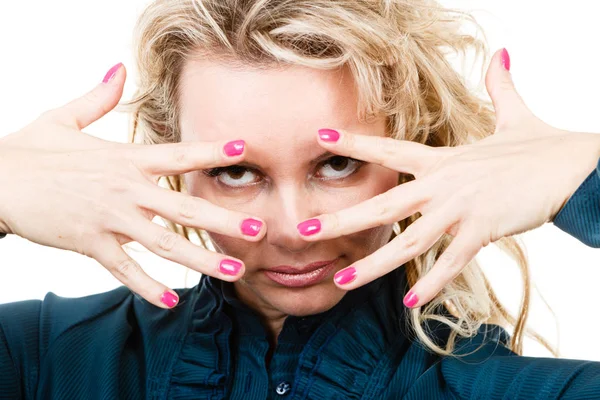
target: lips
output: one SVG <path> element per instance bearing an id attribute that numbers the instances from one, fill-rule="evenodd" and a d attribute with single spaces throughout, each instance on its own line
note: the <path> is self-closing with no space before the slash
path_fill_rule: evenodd
<path id="1" fill-rule="evenodd" d="M 295 267 L 287 265 L 282 265 L 275 267 L 266 269 L 268 271 L 281 273 L 288 274 L 305 274 L 319 269 L 326 265 L 333 263 L 338 259 L 334 259 L 315 262 L 299 267 Z"/>
<path id="2" fill-rule="evenodd" d="M 291 266 L 278 266 L 264 271 L 264 274 L 272 281 L 280 285 L 292 288 L 301 288 L 311 286 L 317 284 L 327 277 L 332 275 L 335 270 L 337 262 L 340 259 L 338 258 L 331 260 L 312 263 L 299 268 L 295 268 Z"/>

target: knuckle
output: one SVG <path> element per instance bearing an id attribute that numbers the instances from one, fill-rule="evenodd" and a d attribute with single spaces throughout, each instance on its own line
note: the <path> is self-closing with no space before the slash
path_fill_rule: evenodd
<path id="1" fill-rule="evenodd" d="M 220 164 L 225 157 L 223 147 L 224 149 L 224 144 L 222 143 L 215 143 L 212 147 L 212 165 L 216 165 Z"/>
<path id="2" fill-rule="evenodd" d="M 416 178 L 422 179 L 437 171 L 441 170 L 441 166 L 447 158 L 451 156 L 455 152 L 454 148 L 450 147 L 432 147 L 429 152 L 427 157 L 422 160 L 415 173 Z"/>
<path id="3" fill-rule="evenodd" d="M 377 149 L 376 153 L 378 156 L 376 157 L 378 162 L 381 163 L 386 159 L 390 158 L 392 156 L 393 150 L 391 150 L 392 146 L 390 142 L 394 140 L 390 138 L 385 137 L 383 138 L 379 138 L 375 141 L 375 145 Z"/>
<path id="4" fill-rule="evenodd" d="M 499 87 L 500 90 L 505 91 L 511 91 L 515 90 L 514 84 L 513 83 L 511 79 L 507 78 L 500 80 Z"/>
<path id="5" fill-rule="evenodd" d="M 400 239 L 402 244 L 403 249 L 412 252 L 418 250 L 418 246 L 420 242 L 418 236 L 417 232 L 415 232 L 415 228 L 411 228 L 412 224 L 400 235 Z"/>
<path id="6" fill-rule="evenodd" d="M 172 159 L 176 166 L 186 166 L 189 158 L 189 148 L 186 146 L 178 145 L 173 149 L 172 154 Z"/>
<path id="7" fill-rule="evenodd" d="M 138 272 L 140 266 L 136 262 L 131 259 L 126 259 L 121 261 L 113 268 L 112 272 L 119 277 L 129 280 L 132 276 Z"/>
<path id="8" fill-rule="evenodd" d="M 326 216 L 322 216 L 321 218 L 322 218 L 326 221 L 327 229 L 332 232 L 338 232 L 342 234 L 345 234 L 345 232 L 339 232 L 341 228 L 340 220 L 340 216 L 337 213 L 333 213 Z"/>
<path id="9" fill-rule="evenodd" d="M 457 263 L 457 259 L 455 254 L 451 252 L 447 251 L 444 251 L 440 256 L 438 260 L 442 267 L 446 268 L 450 270 L 454 271 L 459 269 L 459 265 Z"/>
<path id="10" fill-rule="evenodd" d="M 187 197 L 180 203 L 178 212 L 181 217 L 188 220 L 194 219 L 198 212 L 199 205 L 197 201 L 190 197 L 185 196 Z"/>
<path id="11" fill-rule="evenodd" d="M 38 118 L 39 120 L 50 121 L 54 119 L 56 115 L 57 111 L 57 109 L 55 108 L 44 111 L 40 114 Z"/>
<path id="12" fill-rule="evenodd" d="M 91 203 L 90 210 L 90 215 L 93 215 L 96 221 L 105 221 L 109 220 L 113 213 L 111 208 L 106 202 L 96 201 Z"/>
<path id="13" fill-rule="evenodd" d="M 172 251 L 179 239 L 179 235 L 174 232 L 166 230 L 162 232 L 157 241 L 157 245 L 160 249 L 168 252 Z"/>
<path id="14" fill-rule="evenodd" d="M 354 135 L 350 134 L 346 134 L 345 136 L 344 134 L 344 142 L 346 149 L 351 153 L 349 154 L 354 154 L 356 149 L 356 139 Z"/>
<path id="15" fill-rule="evenodd" d="M 235 232 L 237 234 L 241 234 L 241 223 L 245 218 L 244 214 L 239 214 L 235 212 L 225 210 L 225 215 L 223 220 L 226 221 L 225 227 L 228 227 L 231 232 Z"/>
<path id="16" fill-rule="evenodd" d="M 373 197 L 374 202 L 375 216 L 375 220 L 379 223 L 385 223 L 392 219 L 393 209 L 392 211 L 390 194 L 387 192 L 385 192 Z"/>
<path id="17" fill-rule="evenodd" d="M 389 137 L 384 137 L 379 140 L 378 141 L 380 149 L 380 154 L 387 158 L 392 158 L 396 156 L 399 150 L 401 150 L 401 145 L 400 141 Z"/>
<path id="18" fill-rule="evenodd" d="M 131 190 L 132 183 L 128 176 L 117 175 L 112 177 L 106 181 L 106 186 L 111 193 L 121 196 L 127 193 Z M 100 177 L 101 179 L 105 177 Z"/>
<path id="19" fill-rule="evenodd" d="M 77 119 L 73 116 L 68 107 L 62 107 L 60 108 L 55 108 L 45 111 L 39 115 L 38 120 L 43 123 L 53 123 L 64 124 L 73 126 L 77 126 Z"/>
<path id="20" fill-rule="evenodd" d="M 102 106 L 103 108 L 103 103 L 100 98 L 99 94 L 94 89 L 83 96 L 83 100 L 93 106 Z"/>

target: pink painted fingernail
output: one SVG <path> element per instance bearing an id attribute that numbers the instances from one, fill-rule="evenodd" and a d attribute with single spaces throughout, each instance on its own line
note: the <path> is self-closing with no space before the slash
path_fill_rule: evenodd
<path id="1" fill-rule="evenodd" d="M 501 54 L 501 61 L 504 68 L 508 71 L 510 71 L 510 57 L 508 52 L 505 47 L 502 51 Z"/>
<path id="2" fill-rule="evenodd" d="M 172 293 L 168 291 L 165 291 L 161 297 L 161 302 L 170 308 L 174 307 L 178 302 L 178 297 Z"/>
<path id="3" fill-rule="evenodd" d="M 338 131 L 332 129 L 328 129 L 326 128 L 324 129 L 319 129 L 318 133 L 321 140 L 328 142 L 337 142 L 339 139 L 340 135 Z"/>
<path id="4" fill-rule="evenodd" d="M 261 221 L 252 218 L 248 218 L 243 221 L 241 225 L 241 230 L 244 235 L 253 236 L 253 237 L 258 235 L 260 231 L 263 224 Z"/>
<path id="5" fill-rule="evenodd" d="M 411 290 L 405 296 L 403 301 L 405 306 L 411 308 L 418 302 L 418 296 Z"/>
<path id="6" fill-rule="evenodd" d="M 231 275 L 237 275 L 241 269 L 243 265 L 239 262 L 235 260 L 229 259 L 225 259 L 220 262 L 219 266 L 219 270 L 224 274 Z"/>
<path id="7" fill-rule="evenodd" d="M 227 143 L 224 147 L 224 151 L 226 155 L 231 157 L 240 155 L 244 152 L 245 142 L 244 140 L 235 140 L 237 141 L 232 141 Z"/>
<path id="8" fill-rule="evenodd" d="M 337 272 L 334 276 L 334 279 L 336 283 L 341 284 L 346 284 L 352 281 L 356 278 L 356 269 L 353 267 L 349 267 Z"/>
<path id="9" fill-rule="evenodd" d="M 319 219 L 309 219 L 297 225 L 298 230 L 301 235 L 306 236 L 313 235 L 321 231 L 321 223 Z"/>
<path id="10" fill-rule="evenodd" d="M 103 83 L 109 83 L 115 77 L 117 72 L 123 64 L 122 63 L 118 63 L 109 70 L 106 74 L 103 80 Z"/>

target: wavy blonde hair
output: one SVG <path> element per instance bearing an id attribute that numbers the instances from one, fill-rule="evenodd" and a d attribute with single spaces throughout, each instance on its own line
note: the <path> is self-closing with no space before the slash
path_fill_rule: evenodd
<path id="1" fill-rule="evenodd" d="M 430 0 L 155 0 L 143 11 L 135 27 L 134 46 L 139 79 L 137 92 L 130 102 L 123 104 L 134 116 L 130 138 L 131 143 L 154 144 L 180 142 L 179 112 L 179 85 L 181 72 L 186 61 L 198 57 L 209 57 L 241 65 L 264 67 L 286 64 L 322 69 L 350 68 L 358 90 L 358 118 L 364 121 L 375 115 L 386 115 L 389 136 L 433 146 L 455 146 L 475 142 L 493 133 L 495 129 L 495 118 L 491 102 L 470 89 L 463 76 L 452 67 L 448 57 L 454 55 L 463 60 L 470 54 L 481 60 L 482 71 L 489 57 L 483 31 L 472 15 L 463 11 L 445 8 Z M 521 271 L 524 288 L 518 315 L 513 317 L 500 302 L 477 262 L 473 260 L 453 282 L 447 285 L 435 299 L 423 307 L 411 310 L 407 323 L 425 346 L 438 354 L 451 355 L 457 337 L 467 338 L 475 335 L 483 323 L 493 321 L 512 331 L 509 348 L 517 354 L 522 354 L 523 334 L 530 334 L 556 355 L 556 351 L 540 336 L 527 330 L 526 325 L 529 310 L 531 286 L 528 264 L 523 245 L 516 237 L 505 237 L 494 243 L 515 260 Z M 445 233 L 429 251 L 405 264 L 408 281 L 411 286 L 427 273 L 453 239 Z M 426 321 L 438 321 L 448 326 L 453 334 L 443 348 L 430 338 Z M 190 239 L 194 233 L 205 247 L 211 248 L 204 232 L 165 220 L 168 227 Z M 185 192 L 183 176 L 163 177 L 169 189 Z M 418 213 L 398 223 L 402 231 L 420 217 Z M 441 306 L 456 318 L 449 318 L 439 313 Z M 410 181 L 412 176 L 401 175 L 399 184 Z M 475 27 L 474 34 L 463 31 L 469 25 Z"/>

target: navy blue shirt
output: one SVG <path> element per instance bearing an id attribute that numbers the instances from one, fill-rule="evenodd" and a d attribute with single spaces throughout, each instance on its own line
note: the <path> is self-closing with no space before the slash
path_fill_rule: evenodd
<path id="1" fill-rule="evenodd" d="M 517 356 L 507 348 L 508 334 L 495 325 L 483 325 L 475 338 L 458 340 L 456 353 L 463 357 L 441 357 L 427 350 L 408 330 L 402 298 L 408 288 L 403 268 L 399 268 L 365 286 L 348 292 L 338 304 L 324 313 L 303 317 L 287 316 L 270 361 L 266 362 L 269 345 L 267 334 L 256 313 L 237 299 L 231 283 L 204 276 L 196 287 L 176 290 L 180 297 L 178 306 L 170 310 L 156 308 L 123 286 L 108 292 L 76 299 L 59 297 L 49 292 L 43 300 L 30 300 L 0 305 L 0 399 L 280 399 L 554 399 L 600 399 L 600 363 L 585 361 Z M 555 225 L 591 246 L 600 248 L 600 159 L 597 168 L 582 184 L 554 220 Z M 449 328 L 432 322 L 428 327 L 434 340 L 441 345 L 448 340 Z"/>

